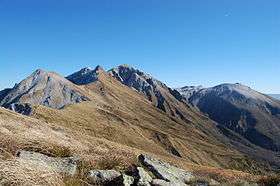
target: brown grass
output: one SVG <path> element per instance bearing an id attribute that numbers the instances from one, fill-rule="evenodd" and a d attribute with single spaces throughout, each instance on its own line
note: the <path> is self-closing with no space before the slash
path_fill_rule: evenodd
<path id="1" fill-rule="evenodd" d="M 62 176 L 54 172 L 51 168 L 38 164 L 34 164 L 34 162 L 30 161 L 16 159 L 12 159 L 7 161 L 0 161 L 0 185 L 12 185 L 17 186 L 19 185 L 24 186 L 33 185 L 60 186 L 65 185 L 62 181 Z"/>

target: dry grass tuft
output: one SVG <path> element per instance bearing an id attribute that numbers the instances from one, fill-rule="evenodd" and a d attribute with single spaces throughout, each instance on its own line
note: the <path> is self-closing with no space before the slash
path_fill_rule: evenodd
<path id="1" fill-rule="evenodd" d="M 49 167 L 42 165 L 38 164 L 34 164 L 34 162 L 30 161 L 23 160 L 17 159 L 10 159 L 12 160 L 4 161 L 0 161 L 0 185 L 7 185 L 18 186 L 18 185 L 25 186 L 31 185 L 38 186 L 36 185 L 54 186 L 61 186 L 65 184 L 62 181 L 62 176 L 57 173 L 56 173 Z"/>

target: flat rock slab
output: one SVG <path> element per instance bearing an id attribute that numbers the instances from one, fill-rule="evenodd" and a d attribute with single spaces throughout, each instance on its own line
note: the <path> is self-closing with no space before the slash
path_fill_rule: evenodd
<path id="1" fill-rule="evenodd" d="M 159 179 L 164 180 L 168 182 L 178 183 L 182 184 L 190 182 L 194 177 L 191 172 L 189 172 L 171 165 L 170 164 L 151 157 L 146 155 L 140 155 L 139 158 L 140 163 L 147 168 Z"/>
<path id="2" fill-rule="evenodd" d="M 152 178 L 149 174 L 149 173 L 145 171 L 146 170 L 141 167 L 137 167 L 138 179 L 137 186 L 150 186 L 151 181 L 152 183 Z"/>
<path id="3" fill-rule="evenodd" d="M 113 170 L 90 170 L 88 174 L 88 181 L 92 184 L 108 184 L 114 182 L 119 182 L 121 180 L 121 176 L 122 176 L 120 172 Z"/>
<path id="4" fill-rule="evenodd" d="M 46 155 L 39 153 L 30 151 L 26 151 L 22 150 L 17 153 L 18 158 L 31 161 L 34 161 L 34 163 L 43 165 L 49 167 L 56 172 L 66 174 L 71 176 L 75 175 L 77 171 L 78 163 L 79 159 L 74 157 L 61 158 L 59 157 L 50 157 Z"/>

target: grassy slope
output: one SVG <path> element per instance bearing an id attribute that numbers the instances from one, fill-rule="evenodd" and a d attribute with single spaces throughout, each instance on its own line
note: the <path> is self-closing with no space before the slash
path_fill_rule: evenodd
<path id="1" fill-rule="evenodd" d="M 82 88 L 90 91 L 92 101 L 79 104 L 72 105 L 62 110 L 55 110 L 40 106 L 35 109 L 34 117 L 38 118 L 47 122 L 68 128 L 74 132 L 115 142 L 161 156 L 170 158 L 178 162 L 182 161 L 201 165 L 228 168 L 241 168 L 242 170 L 255 171 L 257 170 L 252 161 L 230 147 L 223 138 L 213 126 L 214 124 L 196 111 L 181 107 L 187 111 L 190 119 L 189 123 L 183 122 L 175 118 L 170 117 L 160 110 L 156 108 L 141 95 L 110 77 L 106 73 L 101 73 L 98 81 Z M 172 149 L 176 149 L 183 158 L 178 158 L 171 154 Z"/>
<path id="2" fill-rule="evenodd" d="M 45 122 L 32 118 L 20 115 L 4 109 L 0 109 L 0 180 L 12 185 L 22 185 L 26 184 L 37 185 L 64 185 L 65 179 L 54 171 L 51 167 L 46 167 L 42 165 L 35 164 L 31 161 L 23 160 L 16 158 L 16 152 L 21 149 L 30 150 L 46 154 L 51 156 L 60 157 L 76 155 L 81 157 L 82 162 L 79 168 L 80 174 L 75 180 L 71 180 L 69 184 L 81 184 L 83 175 L 88 169 L 106 169 L 115 168 L 121 170 L 136 162 L 136 155 L 147 152 L 109 141 L 105 139 L 98 138 L 87 135 L 80 130 L 75 130 L 55 124 Z M 258 178 L 249 174 L 237 171 L 227 170 L 196 165 L 188 163 L 181 159 L 173 157 L 163 153 L 156 156 L 169 162 L 176 164 L 181 167 L 193 171 L 196 175 L 204 177 L 211 177 L 223 181 L 231 181 L 243 179 L 248 180 L 254 180 Z"/>

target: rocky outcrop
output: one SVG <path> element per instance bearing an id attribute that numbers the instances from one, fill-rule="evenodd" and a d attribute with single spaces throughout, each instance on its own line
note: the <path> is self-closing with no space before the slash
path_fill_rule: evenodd
<path id="1" fill-rule="evenodd" d="M 11 103 L 13 104 L 9 105 L 8 109 L 12 110 L 13 111 L 21 114 L 26 115 L 28 116 L 32 114 L 32 105 L 27 103 Z"/>
<path id="2" fill-rule="evenodd" d="M 49 167 L 50 168 L 54 171 L 58 173 L 67 174 L 65 175 L 74 176 L 77 172 L 79 159 L 75 157 L 68 157 L 64 158 L 56 157 L 51 157 L 43 154 L 30 151 L 26 151 L 22 150 L 17 153 L 18 158 L 25 160 L 28 160 L 34 162 L 34 164 L 38 164 Z"/>
<path id="3" fill-rule="evenodd" d="M 149 172 L 144 171 L 146 170 L 141 167 L 137 167 L 137 186 L 150 186 L 151 181 L 152 183 L 152 177 L 147 173 Z"/>
<path id="4" fill-rule="evenodd" d="M 135 180 L 134 177 L 126 175 L 127 174 L 123 174 L 122 179 L 123 177 L 123 185 L 125 186 L 129 186 L 133 185 Z"/>
<path id="5" fill-rule="evenodd" d="M 194 95 L 194 94 L 203 89 L 203 87 L 201 86 L 187 86 L 180 88 L 176 89 L 184 98 L 188 100 L 188 99 Z"/>
<path id="6" fill-rule="evenodd" d="M 113 184 L 117 185 L 117 183 L 119 183 L 121 179 L 121 175 L 122 176 L 120 172 L 113 170 L 90 170 L 88 176 L 87 176 L 89 183 L 94 184 L 106 185 L 107 184 Z"/>
<path id="7" fill-rule="evenodd" d="M 8 88 L 6 89 L 5 89 L 1 91 L 0 92 L 0 103 L 1 101 L 12 89 Z"/>
<path id="8" fill-rule="evenodd" d="M 110 185 L 118 185 L 131 186 L 129 185 L 146 186 L 187 186 L 186 182 L 187 183 L 191 181 L 194 177 L 190 172 L 183 170 L 169 164 L 146 155 L 139 155 L 139 163 L 143 166 L 136 167 L 129 172 L 123 173 L 113 170 L 93 170 L 89 171 L 88 175 L 88 179 L 89 183 L 93 184 Z"/>
<path id="9" fill-rule="evenodd" d="M 178 184 L 184 184 L 190 182 L 194 177 L 191 172 L 186 171 L 171 165 L 167 163 L 156 159 L 146 155 L 140 155 L 139 157 L 139 161 L 140 161 L 142 165 L 149 169 L 158 179 L 164 180 L 171 183 Z"/>
<path id="10" fill-rule="evenodd" d="M 104 71 L 102 67 L 101 66 L 98 66 L 94 69 L 92 69 L 88 67 L 84 68 L 79 71 L 72 74 L 66 77 L 66 79 L 67 79 L 73 83 L 79 85 L 85 85 L 96 81 L 97 79 L 98 81 L 98 75 L 100 71 Z"/>
<path id="11" fill-rule="evenodd" d="M 14 110 L 24 114 L 30 114 L 30 105 L 42 105 L 56 109 L 60 109 L 70 104 L 78 103 L 89 100 L 82 92 L 78 87 L 63 77 L 57 74 L 52 72 L 48 72 L 41 70 L 37 70 L 25 79 L 11 89 L 5 90 L 7 91 L 2 91 L 1 95 L 0 106 Z"/>

